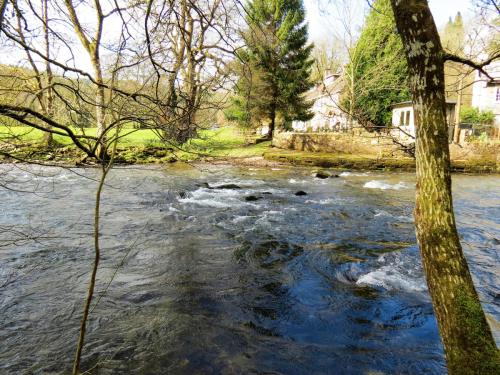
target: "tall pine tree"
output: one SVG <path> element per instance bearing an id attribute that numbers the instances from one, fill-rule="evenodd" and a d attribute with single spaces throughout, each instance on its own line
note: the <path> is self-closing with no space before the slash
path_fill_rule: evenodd
<path id="1" fill-rule="evenodd" d="M 292 120 L 309 120 L 313 115 L 310 109 L 313 103 L 306 100 L 303 94 L 313 86 L 310 76 L 313 60 L 310 55 L 314 45 L 307 43 L 308 35 L 307 25 L 305 21 L 305 12 L 302 0 L 254 0 L 246 4 L 246 21 L 249 29 L 242 33 L 246 46 L 239 56 L 240 60 L 239 79 L 235 89 L 237 94 L 228 117 L 237 120 L 246 124 L 267 121 L 269 125 L 268 138 L 272 139 L 275 128 L 279 125 L 289 124 Z"/>

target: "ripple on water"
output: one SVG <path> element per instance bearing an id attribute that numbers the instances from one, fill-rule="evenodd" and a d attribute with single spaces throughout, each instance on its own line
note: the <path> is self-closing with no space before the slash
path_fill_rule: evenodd
<path id="1" fill-rule="evenodd" d="M 374 189 L 389 190 L 393 190 L 408 189 L 408 187 L 405 182 L 399 182 L 395 184 L 386 183 L 386 182 L 378 180 L 372 180 L 367 182 L 362 186 L 365 188 Z"/>
<path id="2" fill-rule="evenodd" d="M 318 183 L 307 170 L 285 168 L 279 172 L 254 169 L 250 178 L 237 169 L 214 167 L 208 171 L 183 173 L 134 169 L 113 171 L 103 202 L 102 261 L 97 282 L 97 295 L 106 290 L 90 321 L 83 367 L 90 368 L 99 362 L 103 374 L 283 373 L 290 374 L 338 373 L 353 374 L 378 373 L 445 373 L 444 357 L 421 268 L 411 219 L 413 176 L 404 174 L 353 173 Z M 52 179 L 58 197 L 27 194 L 19 195 L 1 190 L 2 210 L 0 225 L 26 224 L 38 230 L 46 227 L 49 237 L 0 250 L 0 372 L 7 374 L 57 372 L 69 368 L 92 258 L 92 204 L 95 181 L 69 173 L 68 177 Z M 469 263 L 486 309 L 494 320 L 500 317 L 498 260 L 500 220 L 492 203 L 498 200 L 498 177 L 461 177 L 454 189 L 457 205 L 457 219 Z M 230 184 L 239 185 L 239 189 L 208 188 Z M 296 190 L 307 191 L 307 197 L 295 197 Z M 28 179 L 19 171 L 13 171 L 19 179 Z M 96 171 L 81 171 L 89 177 Z M 252 194 L 257 200 L 247 201 Z"/>

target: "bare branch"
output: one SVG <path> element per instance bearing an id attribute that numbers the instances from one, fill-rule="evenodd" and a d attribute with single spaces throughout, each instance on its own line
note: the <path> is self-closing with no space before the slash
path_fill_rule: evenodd
<path id="1" fill-rule="evenodd" d="M 486 60 L 482 62 L 478 63 L 466 58 L 462 57 L 449 53 L 443 53 L 443 61 L 451 61 L 463 64 L 471 67 L 477 70 L 493 81 L 495 79 L 483 68 L 490 64 L 494 61 L 500 58 L 500 53 L 495 54 Z"/>

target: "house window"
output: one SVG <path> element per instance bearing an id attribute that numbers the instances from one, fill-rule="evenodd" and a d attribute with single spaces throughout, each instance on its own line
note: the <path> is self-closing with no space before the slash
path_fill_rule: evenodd
<path id="1" fill-rule="evenodd" d="M 400 113 L 399 126 L 410 126 L 411 111 L 401 111 Z"/>

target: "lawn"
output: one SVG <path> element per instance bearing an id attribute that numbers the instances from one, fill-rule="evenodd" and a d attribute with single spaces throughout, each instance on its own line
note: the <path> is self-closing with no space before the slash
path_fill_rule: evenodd
<path id="1" fill-rule="evenodd" d="M 123 129 L 121 132 L 122 137 L 119 143 L 126 145 L 147 145 L 153 143 L 158 143 L 159 141 L 157 136 L 153 130 L 143 129 Z M 38 141 L 42 140 L 44 132 L 40 130 L 24 126 L 0 126 L 0 139 L 3 139 L 15 137 L 20 140 L 28 142 L 31 141 Z M 96 132 L 96 128 L 87 128 L 83 130 L 75 128 L 73 130 L 75 134 L 85 134 L 91 136 L 95 136 Z M 67 145 L 71 143 L 71 139 L 67 136 L 55 135 L 54 138 L 59 144 Z"/>
<path id="2" fill-rule="evenodd" d="M 261 156 L 270 147 L 270 142 L 264 142 L 256 144 L 251 143 L 249 138 L 241 131 L 236 127 L 229 126 L 216 129 L 200 131 L 198 138 L 189 141 L 183 145 L 178 147 L 173 147 L 175 155 L 180 158 L 193 160 L 203 157 L 229 157 L 231 158 Z M 118 144 L 120 150 L 126 150 L 127 158 L 141 160 L 144 158 L 138 154 L 144 154 L 148 155 L 147 150 L 153 147 L 156 148 L 164 146 L 158 137 L 155 131 L 147 129 L 123 129 L 120 134 L 121 137 Z M 27 143 L 31 143 L 36 144 L 43 139 L 43 131 L 22 126 L 12 127 L 5 127 L 0 127 L 0 139 L 11 139 L 15 136 L 17 140 Z M 69 137 L 57 135 L 53 137 L 60 145 L 70 145 L 71 141 Z M 96 128 L 86 128 L 83 133 L 92 136 L 96 134 Z M 82 134 L 81 129 L 74 129 L 75 133 Z"/>
<path id="3" fill-rule="evenodd" d="M 185 146 L 186 151 L 203 155 L 215 157 L 230 157 L 234 158 L 243 157 L 262 156 L 265 151 L 270 147 L 270 142 L 263 142 L 256 144 L 249 143 L 250 140 L 236 127 L 227 126 L 217 129 L 204 131 L 200 134 L 200 138 L 189 141 Z"/>

